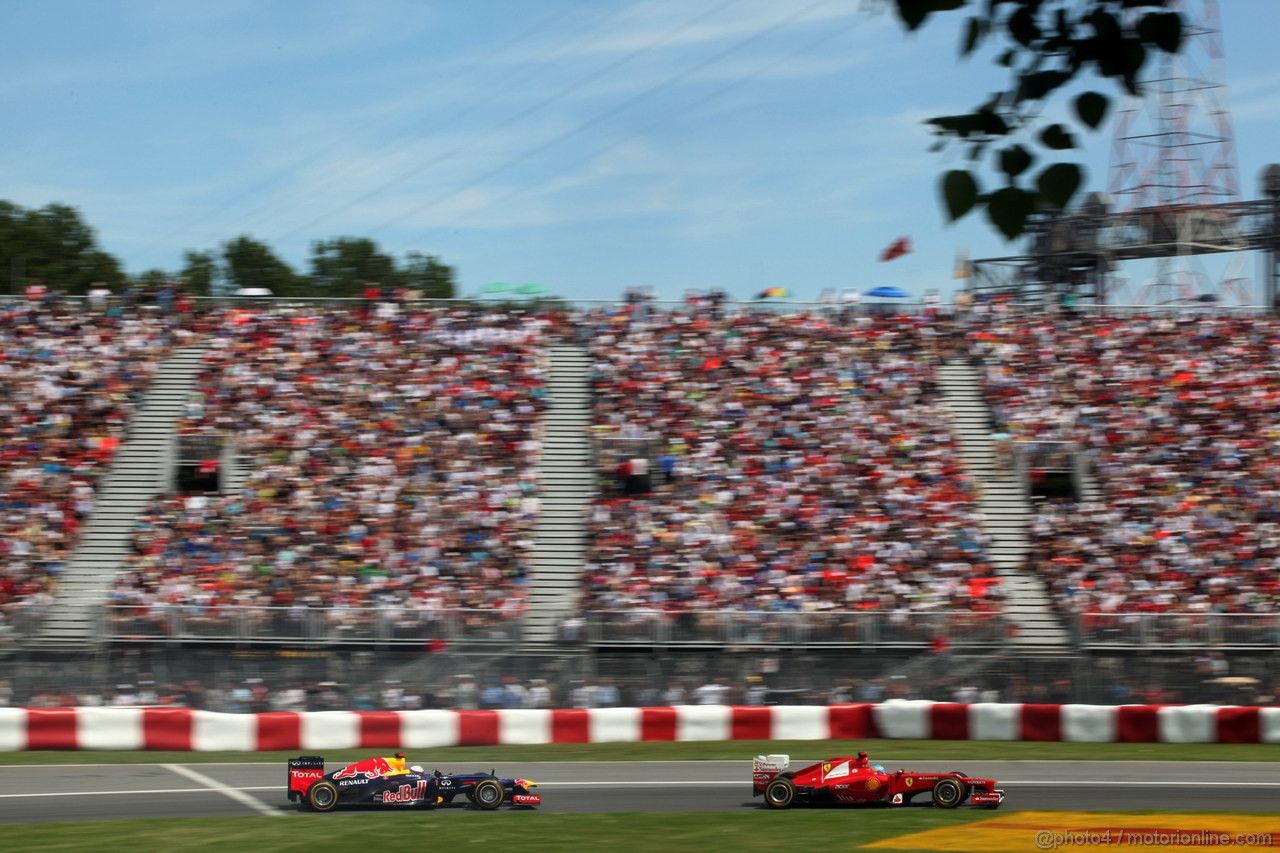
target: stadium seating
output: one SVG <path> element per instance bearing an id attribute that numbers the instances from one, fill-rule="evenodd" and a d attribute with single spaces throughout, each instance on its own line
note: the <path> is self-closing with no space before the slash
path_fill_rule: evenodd
<path id="1" fill-rule="evenodd" d="M 987 393 L 999 421 L 1013 437 L 1076 441 L 1089 454 L 1104 498 L 1096 503 L 1046 502 L 1032 519 L 1030 565 L 1046 577 L 1063 612 L 1270 612 L 1280 604 L 1280 453 L 1280 325 L 1271 319 L 1222 315 L 1123 318 L 999 318 L 971 334 L 972 352 L 983 364 Z"/>
<path id="2" fill-rule="evenodd" d="M 282 608 L 260 618 L 288 618 L 288 608 L 302 605 L 344 609 L 354 621 L 371 608 L 390 606 L 428 621 L 439 613 L 461 611 L 480 621 L 518 614 L 536 510 L 537 429 L 543 394 L 540 340 L 546 321 L 521 312 L 482 315 L 460 310 L 424 310 L 367 316 L 361 311 L 312 309 L 230 310 L 214 333 L 198 396 L 179 429 L 187 433 L 234 436 L 245 473 L 243 487 L 224 495 L 191 494 L 159 498 L 138 525 L 133 554 L 108 603 L 130 607 L 127 619 L 163 619 L 167 606 L 188 606 L 187 616 L 215 619 L 224 605 Z"/>
<path id="3" fill-rule="evenodd" d="M 972 493 L 935 387 L 934 362 L 943 337 L 927 318 L 863 315 L 845 324 L 821 314 L 746 313 L 721 318 L 709 312 L 636 314 L 626 311 L 593 317 L 595 429 L 608 446 L 629 447 L 623 440 L 656 442 L 657 465 L 638 481 L 622 456 L 619 468 L 605 472 L 606 490 L 590 510 L 582 610 L 653 608 L 666 612 L 787 611 L 877 611 L 996 610 L 999 605 L 999 585 L 987 560 Z"/>
<path id="4" fill-rule="evenodd" d="M 149 309 L 118 311 L 109 316 L 52 301 L 42 304 L 20 301 L 0 306 L 0 609 L 13 602 L 47 605 L 94 502 L 95 489 L 122 439 L 127 418 L 143 394 L 157 363 L 186 333 L 167 317 Z"/>

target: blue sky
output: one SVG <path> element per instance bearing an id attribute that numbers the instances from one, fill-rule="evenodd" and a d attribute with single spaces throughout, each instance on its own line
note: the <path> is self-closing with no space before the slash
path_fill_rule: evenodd
<path id="1" fill-rule="evenodd" d="M 918 294 L 933 286 L 947 291 L 957 248 L 979 257 L 1011 252 L 977 215 L 947 227 L 934 189 L 939 172 L 958 158 L 931 153 L 923 118 L 968 109 L 1002 80 L 984 57 L 956 60 L 961 16 L 944 15 L 909 37 L 890 15 L 866 15 L 859 0 L 472 0 L 468 2 L 229 0 L 206 2 L 13 2 L 0 5 L 5 40 L 0 55 L 0 196 L 30 207 L 57 201 L 77 206 L 130 271 L 178 267 L 184 248 L 207 249 L 249 232 L 303 270 L 311 241 L 338 235 L 370 236 L 392 251 L 426 250 L 457 266 L 464 293 L 492 281 L 539 282 L 569 298 L 616 298 L 627 285 L 647 284 L 667 298 L 714 285 L 744 298 L 767 286 L 786 286 L 805 299 L 826 288 L 896 285 Z M 1230 0 L 1221 4 L 1243 196 L 1254 198 L 1259 170 L 1280 156 L 1280 69 L 1274 57 L 1275 0 Z M 1110 124 L 1083 139 L 1089 189 L 1106 188 Z M 877 263 L 877 252 L 899 236 L 911 236 L 916 252 L 889 264 Z"/>

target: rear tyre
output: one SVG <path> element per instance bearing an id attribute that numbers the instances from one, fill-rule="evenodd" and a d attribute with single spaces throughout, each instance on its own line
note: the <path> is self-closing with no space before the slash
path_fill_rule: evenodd
<path id="1" fill-rule="evenodd" d="M 934 804 L 941 808 L 948 809 L 954 809 L 962 803 L 965 797 L 965 788 L 958 780 L 947 778 L 937 782 L 932 789 L 932 796 Z"/>
<path id="2" fill-rule="evenodd" d="M 306 801 L 310 808 L 318 812 L 329 812 L 335 809 L 339 800 L 338 790 L 331 782 L 322 780 L 312 785 L 308 790 L 306 796 Z"/>
<path id="3" fill-rule="evenodd" d="M 764 798 L 767 805 L 774 809 L 788 809 L 794 802 L 796 793 L 794 784 L 788 778 L 776 777 L 766 785 L 764 792 Z"/>
<path id="4" fill-rule="evenodd" d="M 505 792 L 500 782 L 495 779 L 484 779 L 473 787 L 471 794 L 471 798 L 476 807 L 482 810 L 495 810 L 501 805 L 505 797 Z"/>

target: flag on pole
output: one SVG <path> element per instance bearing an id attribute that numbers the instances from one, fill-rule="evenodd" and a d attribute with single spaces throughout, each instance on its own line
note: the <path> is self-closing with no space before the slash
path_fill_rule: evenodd
<path id="1" fill-rule="evenodd" d="M 880 261 L 890 261 L 907 254 L 911 252 L 910 237 L 901 237 L 896 240 L 880 253 Z"/>

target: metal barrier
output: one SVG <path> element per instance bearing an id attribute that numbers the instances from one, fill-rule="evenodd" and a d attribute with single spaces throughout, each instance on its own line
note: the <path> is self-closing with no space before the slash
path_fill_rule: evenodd
<path id="1" fill-rule="evenodd" d="M 456 610 L 428 612 L 389 607 L 381 608 L 335 607 L 330 608 L 166 605 L 140 606 L 107 605 L 101 608 L 98 634 L 110 643 L 154 643 L 159 642 L 318 645 L 351 644 L 422 644 L 436 641 L 510 645 L 521 641 L 520 620 L 505 618 L 493 610 Z"/>
<path id="2" fill-rule="evenodd" d="M 653 609 L 633 609 L 617 611 L 593 611 L 585 614 L 587 644 L 595 646 L 740 646 L 763 647 L 926 647 L 944 639 L 952 647 L 1001 644 L 1007 636 L 1006 624 L 1000 614 L 963 612 L 790 612 L 705 610 L 670 612 Z"/>
<path id="3" fill-rule="evenodd" d="M 1150 649 L 1154 650 L 1222 648 L 1280 648 L 1280 614 L 1172 613 L 1084 613 L 1075 617 L 1076 646 L 1087 649 Z"/>
<path id="4" fill-rule="evenodd" d="M 488 299 L 481 296 L 434 299 L 404 300 L 404 305 L 413 308 L 507 309 L 512 308 L 592 311 L 602 309 L 620 309 L 628 306 L 624 299 L 575 299 L 546 295 L 520 300 Z M 1232 305 L 1217 303 L 1188 302 L 1171 304 L 1121 305 L 1084 303 L 1075 308 L 1076 316 L 1125 316 L 1166 314 L 1270 314 L 1275 310 L 1267 305 Z M 191 296 L 195 304 L 203 308 L 232 307 L 241 308 L 303 306 L 360 308 L 367 302 L 363 297 L 223 296 Z M 836 313 L 851 307 L 846 305 L 803 300 L 727 300 L 721 306 L 726 311 Z M 944 314 L 955 312 L 955 305 L 931 306 L 922 301 L 887 299 L 882 301 L 865 301 L 851 309 L 858 313 L 873 314 L 887 310 L 891 313 L 909 315 L 920 314 L 935 306 Z M 1024 303 L 1009 301 L 1001 303 L 1001 311 L 1008 316 L 1044 315 L 1045 305 L 1039 301 Z M 692 310 L 685 300 L 654 300 L 645 302 L 645 310 L 682 312 Z M 60 303 L 88 305 L 87 297 L 81 294 L 62 294 L 56 298 Z M 25 295 L 0 293 L 0 305 L 26 302 Z M 111 307 L 125 305 L 125 299 L 114 294 L 105 303 Z M 135 300 L 131 305 L 159 310 L 153 303 Z"/>
<path id="5" fill-rule="evenodd" d="M 47 613 L 49 607 L 32 605 L 25 602 L 14 602 L 0 609 L 0 653 L 21 647 L 34 636 Z"/>

